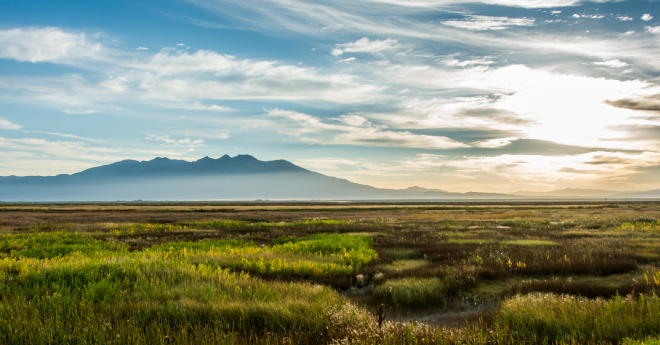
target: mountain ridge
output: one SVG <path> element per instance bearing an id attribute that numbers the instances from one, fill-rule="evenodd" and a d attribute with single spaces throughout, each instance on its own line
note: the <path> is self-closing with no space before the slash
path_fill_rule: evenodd
<path id="1" fill-rule="evenodd" d="M 128 159 L 87 169 L 76 173 L 51 176 L 0 176 L 0 201 L 104 201 L 127 200 L 227 200 L 274 199 L 381 200 L 527 200 L 540 197 L 555 200 L 559 198 L 598 197 L 619 197 L 611 191 L 572 189 L 544 192 L 516 192 L 524 195 L 476 192 L 459 193 L 438 189 L 430 189 L 417 186 L 400 189 L 383 189 L 361 184 L 311 171 L 284 160 L 261 161 L 250 155 L 243 154 L 232 157 L 225 155 L 218 158 L 204 157 L 194 161 L 157 157 L 151 160 L 140 161 Z M 643 192 L 640 197 L 652 198 L 660 197 L 660 190 Z M 638 193 L 633 193 L 621 197 L 636 198 Z M 595 195 L 578 195 L 587 191 Z"/>

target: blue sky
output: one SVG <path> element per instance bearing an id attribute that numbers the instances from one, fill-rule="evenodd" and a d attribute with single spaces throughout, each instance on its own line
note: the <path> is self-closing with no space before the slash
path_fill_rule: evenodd
<path id="1" fill-rule="evenodd" d="M 148 160 L 157 156 L 193 160 L 206 156 L 250 154 L 262 160 L 285 159 L 312 170 L 378 187 L 403 188 L 415 185 L 461 192 L 486 191 L 551 190 L 565 188 L 595 188 L 626 191 L 660 188 L 660 14 L 659 1 L 485 0 L 470 2 L 450 0 L 355 0 L 313 1 L 283 0 L 97 1 L 50 1 L 10 0 L 0 3 L 0 175 L 51 175 L 74 172 L 124 159 Z"/>

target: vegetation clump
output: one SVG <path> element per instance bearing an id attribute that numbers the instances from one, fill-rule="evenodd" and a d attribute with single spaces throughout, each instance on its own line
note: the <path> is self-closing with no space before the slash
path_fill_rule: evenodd
<path id="1" fill-rule="evenodd" d="M 335 204 L 254 206 L 250 205 L 135 205 L 129 208 L 119 205 L 40 205 L 32 207 L 4 205 L 0 217 L 0 344 L 46 344 L 442 344 L 655 344 L 660 334 L 660 269 L 659 205 L 655 203 L 629 204 L 578 203 L 574 204 L 489 204 L 481 205 L 341 205 Z"/>

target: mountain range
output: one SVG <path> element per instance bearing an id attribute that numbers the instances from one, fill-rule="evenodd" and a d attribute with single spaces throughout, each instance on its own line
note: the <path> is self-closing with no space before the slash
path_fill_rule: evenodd
<path id="1" fill-rule="evenodd" d="M 281 200 L 441 200 L 511 200 L 573 198 L 660 198 L 660 190 L 641 192 L 622 193 L 610 191 L 581 189 L 567 189 L 549 192 L 519 192 L 508 194 L 471 192 L 465 193 L 455 193 L 442 190 L 413 187 L 402 189 L 382 189 L 360 184 L 310 171 L 285 160 L 261 161 L 249 155 L 225 156 L 215 159 L 207 157 L 191 162 L 166 158 L 157 158 L 147 161 L 125 160 L 107 165 L 91 168 L 77 173 L 52 176 L 12 176 L 0 177 L 0 201 L 105 201 L 128 200 L 246 200 L 262 199 Z"/>

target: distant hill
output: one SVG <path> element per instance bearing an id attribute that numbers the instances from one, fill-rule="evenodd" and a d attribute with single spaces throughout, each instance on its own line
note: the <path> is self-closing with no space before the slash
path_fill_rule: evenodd
<path id="1" fill-rule="evenodd" d="M 637 192 L 622 193 L 617 195 L 616 197 L 619 198 L 639 198 L 643 199 L 650 198 L 656 199 L 654 198 L 660 198 L 660 189 L 656 189 L 658 190 L 653 190 Z"/>
<path id="2" fill-rule="evenodd" d="M 566 190 L 546 193 L 546 195 L 520 193 L 516 195 L 471 192 L 465 193 L 455 193 L 437 189 L 428 189 L 416 186 L 404 189 L 382 189 L 360 184 L 310 171 L 285 160 L 261 161 L 249 155 L 225 156 L 216 159 L 205 157 L 193 162 L 163 158 L 157 158 L 147 161 L 126 160 L 89 169 L 69 175 L 20 177 L 16 176 L 0 177 L 0 201 L 81 201 L 180 200 L 253 200 L 257 199 L 280 200 L 420 200 L 521 200 L 541 197 L 554 198 L 583 196 L 584 190 Z M 589 196 L 610 196 L 607 191 L 589 191 Z M 660 198 L 660 191 L 650 191 L 656 193 Z"/>
<path id="3" fill-rule="evenodd" d="M 285 160 L 261 161 L 249 155 L 238 155 L 232 158 L 228 154 L 217 159 L 213 159 L 208 156 L 193 162 L 182 160 L 174 160 L 166 158 L 156 158 L 150 161 L 144 161 L 126 160 L 103 166 L 91 168 L 70 176 L 78 178 L 115 178 L 138 177 L 172 177 L 218 175 L 257 174 L 288 173 L 310 172 Z"/>
<path id="4" fill-rule="evenodd" d="M 227 155 L 217 159 L 206 157 L 193 162 L 163 158 L 158 158 L 148 161 L 126 160 L 107 165 L 92 168 L 69 175 L 16 177 L 18 176 L 0 177 L 0 201 L 104 201 L 127 200 L 210 200 L 293 199 L 378 198 L 382 193 L 379 189 L 369 186 L 352 183 L 346 180 L 327 176 L 307 170 L 285 160 L 261 161 L 249 155 L 239 155 L 233 158 Z"/>
<path id="5" fill-rule="evenodd" d="M 249 155 L 240 155 L 233 157 L 226 155 L 216 159 L 206 157 L 192 162 L 162 158 L 145 161 L 126 160 L 89 169 L 69 175 L 20 177 L 16 176 L 0 177 L 0 201 L 105 201 L 128 200 L 243 200 L 266 199 L 282 200 L 301 199 L 379 200 L 394 199 L 420 200 L 427 199 L 478 199 L 484 196 L 448 192 L 439 190 L 414 187 L 403 190 L 382 189 L 360 184 L 310 171 L 285 160 L 261 161 Z M 511 198 L 505 195 L 488 194 L 488 198 Z"/>
<path id="6" fill-rule="evenodd" d="M 572 189 L 568 188 L 559 190 L 544 192 L 526 191 L 516 192 L 510 193 L 511 195 L 533 197 L 611 197 L 616 195 L 621 194 L 621 192 L 611 191 L 606 190 L 586 189 Z"/>

